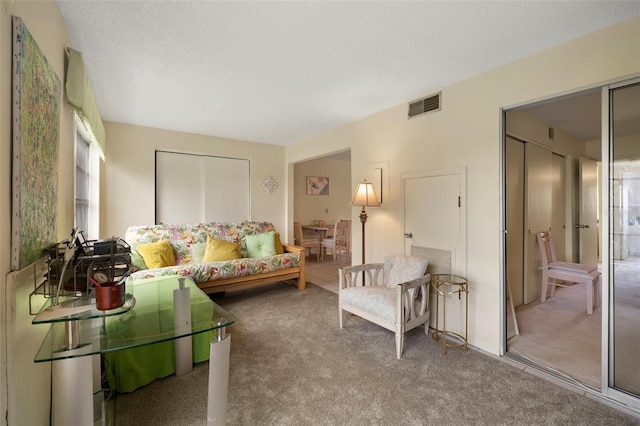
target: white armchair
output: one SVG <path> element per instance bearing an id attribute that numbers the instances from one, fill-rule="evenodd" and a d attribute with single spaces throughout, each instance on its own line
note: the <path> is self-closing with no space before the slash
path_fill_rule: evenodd
<path id="1" fill-rule="evenodd" d="M 398 254 L 385 257 L 384 263 L 358 265 L 339 269 L 339 318 L 340 328 L 344 328 L 345 312 L 349 312 L 394 332 L 396 337 L 396 352 L 398 360 L 402 358 L 405 332 L 423 324 L 427 335 L 429 326 L 429 292 L 430 274 L 425 273 L 429 262 L 425 258 L 407 256 Z M 362 279 L 366 276 L 364 286 Z"/>

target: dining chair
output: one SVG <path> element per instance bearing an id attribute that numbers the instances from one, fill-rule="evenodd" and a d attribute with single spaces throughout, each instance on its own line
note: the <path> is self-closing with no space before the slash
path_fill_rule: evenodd
<path id="1" fill-rule="evenodd" d="M 350 221 L 339 220 L 334 226 L 333 238 L 324 238 L 321 243 L 323 259 L 327 249 L 330 249 L 332 254 L 334 263 L 338 263 L 341 254 L 344 253 L 348 258 L 350 247 Z"/>
<path id="2" fill-rule="evenodd" d="M 598 270 L 596 265 L 589 265 L 577 263 L 557 261 L 553 243 L 549 232 L 538 232 L 536 235 L 541 255 L 542 265 L 539 269 L 542 271 L 541 294 L 540 301 L 545 304 L 548 292 L 550 297 L 554 296 L 556 286 L 565 286 L 567 285 L 558 284 L 557 280 L 560 280 L 571 283 L 582 283 L 587 285 L 587 313 L 592 315 L 594 306 L 599 308 L 601 301 L 601 274 Z"/>
<path id="3" fill-rule="evenodd" d="M 298 222 L 294 222 L 294 235 L 295 245 L 303 247 L 306 249 L 309 249 L 309 254 L 311 254 L 311 249 L 316 248 L 317 260 L 319 262 L 323 260 L 322 253 L 321 241 L 316 238 L 311 238 L 305 237 L 303 232 L 302 225 Z"/>

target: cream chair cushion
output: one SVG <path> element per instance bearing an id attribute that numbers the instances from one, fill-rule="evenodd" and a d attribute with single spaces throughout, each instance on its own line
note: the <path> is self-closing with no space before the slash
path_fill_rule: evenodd
<path id="1" fill-rule="evenodd" d="M 423 258 L 407 256 L 402 254 L 393 254 L 385 257 L 383 267 L 383 277 L 384 285 L 390 288 L 394 288 L 398 284 L 416 279 L 422 277 L 425 273 L 428 264 L 428 260 Z"/>
<path id="2" fill-rule="evenodd" d="M 343 303 L 354 306 L 392 323 L 396 321 L 396 292 L 389 287 L 381 286 L 368 286 L 364 287 L 360 286 L 343 289 L 340 296 Z"/>

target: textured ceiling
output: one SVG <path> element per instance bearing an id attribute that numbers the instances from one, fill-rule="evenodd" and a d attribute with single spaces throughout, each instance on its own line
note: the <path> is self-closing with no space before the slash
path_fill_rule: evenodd
<path id="1" fill-rule="evenodd" d="M 640 14 L 640 2 L 620 1 L 470 1 L 389 1 L 325 2 L 112 1 L 57 0 L 74 47 L 82 52 L 99 108 L 105 120 L 280 145 L 291 144 L 384 109 L 435 92 L 448 85 Z"/>

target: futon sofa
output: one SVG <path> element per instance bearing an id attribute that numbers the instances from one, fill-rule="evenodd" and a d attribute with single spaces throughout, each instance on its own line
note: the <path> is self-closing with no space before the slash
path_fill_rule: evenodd
<path id="1" fill-rule="evenodd" d="M 282 281 L 295 280 L 300 291 L 305 289 L 305 248 L 281 243 L 279 235 L 271 222 L 243 221 L 241 222 L 216 222 L 174 225 L 166 224 L 128 227 L 124 238 L 131 247 L 132 263 L 134 267 L 132 279 L 151 278 L 168 275 L 179 275 L 191 277 L 204 292 L 211 293 L 240 289 L 257 285 Z"/>

